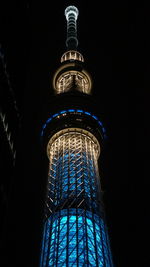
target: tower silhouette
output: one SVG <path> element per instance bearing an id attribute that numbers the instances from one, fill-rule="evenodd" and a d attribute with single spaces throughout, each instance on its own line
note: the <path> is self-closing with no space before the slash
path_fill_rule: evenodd
<path id="1" fill-rule="evenodd" d="M 101 266 L 109 267 L 113 266 L 107 229 L 105 220 L 98 164 L 98 160 L 106 136 L 105 129 L 102 123 L 95 113 L 95 107 L 91 97 L 92 84 L 92 80 L 89 74 L 84 67 L 84 59 L 81 53 L 77 51 L 78 44 L 77 33 L 77 27 L 78 9 L 74 6 L 68 6 L 65 10 L 65 14 L 67 22 L 67 38 L 66 42 L 67 50 L 61 57 L 61 65 L 57 70 L 53 78 L 53 85 L 55 92 L 55 100 L 53 112 L 47 119 L 43 126 L 41 134 L 44 149 L 46 150 L 49 161 L 49 168 L 45 206 L 45 216 L 41 256 L 40 267 L 65 266 Z"/>

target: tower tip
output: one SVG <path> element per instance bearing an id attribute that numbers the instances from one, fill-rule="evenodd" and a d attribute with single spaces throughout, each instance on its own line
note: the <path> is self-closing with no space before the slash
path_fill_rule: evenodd
<path id="1" fill-rule="evenodd" d="M 77 23 L 76 23 L 79 13 L 78 8 L 72 5 L 68 6 L 65 10 L 65 15 L 67 22 L 67 34 L 66 45 L 69 50 L 76 50 L 78 45 L 77 32 Z"/>
<path id="2" fill-rule="evenodd" d="M 68 22 L 69 16 L 70 14 L 75 16 L 76 21 L 79 14 L 78 8 L 73 5 L 71 5 L 69 6 L 65 9 L 65 15 Z"/>

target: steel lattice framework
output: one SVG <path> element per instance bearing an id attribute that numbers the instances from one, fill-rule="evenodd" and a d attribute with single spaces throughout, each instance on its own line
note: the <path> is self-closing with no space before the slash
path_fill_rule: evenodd
<path id="1" fill-rule="evenodd" d="M 105 220 L 98 164 L 98 160 L 103 142 L 106 137 L 105 129 L 102 123 L 95 114 L 95 108 L 91 102 L 92 81 L 91 77 L 84 67 L 84 58 L 77 50 L 78 43 L 77 34 L 77 25 L 76 23 L 79 12 L 75 6 L 68 6 L 65 10 L 65 14 L 67 22 L 67 38 L 66 42 L 67 50 L 61 58 L 61 65 L 56 71 L 53 78 L 53 87 L 56 95 L 53 108 L 42 128 L 41 135 L 44 149 L 47 146 L 47 153 L 49 161 L 49 168 L 45 206 L 45 216 L 43 237 L 40 266 L 41 267 L 112 267 L 113 266 L 107 230 Z"/>
<path id="2" fill-rule="evenodd" d="M 98 166 L 98 158 L 100 151 L 99 145 L 97 139 L 90 133 L 82 129 L 73 129 L 69 128 L 61 131 L 54 135 L 49 141 L 47 150 L 49 159 L 49 175 L 47 188 L 46 209 L 45 213 L 46 217 L 43 239 L 43 244 L 41 262 L 41 267 L 62 266 L 112 266 L 111 257 L 107 232 L 103 214 Z"/>

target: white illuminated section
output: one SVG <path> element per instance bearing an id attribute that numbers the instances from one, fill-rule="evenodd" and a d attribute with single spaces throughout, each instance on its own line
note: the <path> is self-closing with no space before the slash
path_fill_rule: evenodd
<path id="1" fill-rule="evenodd" d="M 71 49 L 75 49 L 75 51 L 78 45 L 77 34 L 77 23 L 78 13 L 79 15 L 78 9 L 74 6 L 68 6 L 65 10 L 65 15 L 67 22 L 67 34 L 66 45 L 69 50 Z"/>
<path id="2" fill-rule="evenodd" d="M 65 15 L 68 22 L 71 15 L 72 16 L 76 19 L 74 20 L 77 20 L 79 12 L 77 8 L 74 6 L 68 6 L 65 10 Z"/>
<path id="3" fill-rule="evenodd" d="M 52 155 L 52 158 L 55 150 L 59 156 L 62 153 L 71 153 L 72 148 L 73 149 L 75 154 L 76 153 L 82 150 L 83 154 L 86 150 L 88 154 L 92 148 L 95 161 L 96 160 L 98 160 L 100 153 L 100 146 L 98 141 L 94 135 L 88 131 L 83 129 L 77 128 L 67 128 L 58 132 L 51 137 L 48 143 L 47 148 L 47 155 L 50 160 Z M 58 149 L 59 151 L 61 147 L 61 153 L 58 153 Z"/>

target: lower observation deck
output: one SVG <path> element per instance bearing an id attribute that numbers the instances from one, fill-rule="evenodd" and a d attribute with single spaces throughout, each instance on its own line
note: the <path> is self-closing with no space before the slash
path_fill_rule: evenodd
<path id="1" fill-rule="evenodd" d="M 107 138 L 106 133 L 106 131 L 102 123 L 97 116 L 90 112 L 82 109 L 76 108 L 69 108 L 71 109 L 60 110 L 53 114 L 51 114 L 42 127 L 41 136 L 44 146 L 46 148 L 47 144 L 52 136 L 56 133 L 63 129 L 73 128 L 82 128 L 83 130 L 87 130 L 90 134 L 90 131 L 100 142 L 102 147 L 103 141 Z"/>

